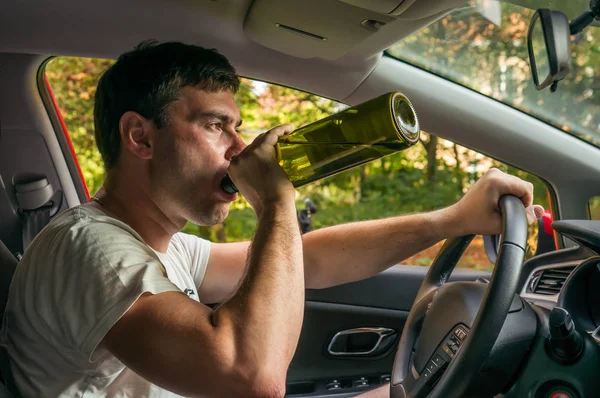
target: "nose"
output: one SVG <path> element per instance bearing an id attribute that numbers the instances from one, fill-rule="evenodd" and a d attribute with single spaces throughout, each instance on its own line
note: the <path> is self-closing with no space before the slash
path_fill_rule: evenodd
<path id="1" fill-rule="evenodd" d="M 225 156 L 228 161 L 231 161 L 232 158 L 236 156 L 241 152 L 242 152 L 246 145 L 238 134 L 236 133 L 237 134 L 233 134 L 233 139 L 231 145 L 226 152 Z"/>

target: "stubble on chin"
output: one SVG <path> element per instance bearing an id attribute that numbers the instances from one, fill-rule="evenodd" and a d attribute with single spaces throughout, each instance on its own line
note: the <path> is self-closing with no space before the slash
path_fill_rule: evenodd
<path id="1" fill-rule="evenodd" d="M 211 209 L 201 209 L 196 211 L 194 217 L 188 221 L 190 221 L 198 225 L 207 226 L 211 226 L 223 223 L 229 213 L 229 204 L 224 204 L 220 203 Z"/>
<path id="2" fill-rule="evenodd" d="M 220 224 L 224 222 L 227 217 L 229 213 L 229 204 L 225 206 L 219 207 L 212 225 Z"/>

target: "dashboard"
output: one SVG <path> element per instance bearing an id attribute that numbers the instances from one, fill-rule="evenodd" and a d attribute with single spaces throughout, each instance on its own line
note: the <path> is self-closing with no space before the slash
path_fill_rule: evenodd
<path id="1" fill-rule="evenodd" d="M 524 270 L 525 278 L 522 282 L 521 297 L 527 301 L 550 310 L 556 306 L 566 309 L 571 315 L 578 329 L 591 333 L 597 329 L 600 325 L 600 221 L 580 220 L 555 221 L 552 226 L 556 231 L 579 244 L 578 248 L 561 250 L 536 257 L 527 263 Z"/>
<path id="2" fill-rule="evenodd" d="M 512 388 L 512 392 L 504 396 L 526 396 L 532 398 L 575 398 L 600 396 L 600 379 L 597 374 L 600 369 L 600 221 L 578 220 L 555 221 L 552 225 L 557 232 L 579 244 L 579 247 L 559 250 L 534 257 L 525 263 L 521 278 L 520 298 L 530 303 L 538 319 L 538 334 L 527 355 L 528 359 L 519 379 Z M 570 324 L 581 337 L 579 343 L 580 352 L 569 361 L 556 355 L 556 316 L 561 317 L 562 325 Z"/>

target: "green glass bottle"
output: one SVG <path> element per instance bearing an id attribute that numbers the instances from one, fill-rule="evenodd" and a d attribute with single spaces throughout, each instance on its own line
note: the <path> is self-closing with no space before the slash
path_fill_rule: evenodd
<path id="1" fill-rule="evenodd" d="M 420 133 L 418 118 L 410 101 L 402 93 L 392 92 L 347 109 L 298 129 L 286 136 L 280 138 L 276 146 L 277 159 L 295 187 L 301 186 L 359 165 L 405 149 L 418 142 Z M 227 175 L 223 180 L 222 187 L 227 192 L 232 193 L 238 191 Z"/>

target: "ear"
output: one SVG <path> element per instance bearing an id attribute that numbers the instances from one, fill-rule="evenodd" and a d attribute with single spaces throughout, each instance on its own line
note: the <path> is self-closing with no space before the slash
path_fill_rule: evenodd
<path id="1" fill-rule="evenodd" d="M 153 154 L 153 134 L 154 126 L 152 122 L 136 112 L 128 111 L 123 114 L 119 122 L 119 128 L 123 145 L 125 149 L 136 156 L 141 159 L 151 159 Z"/>

